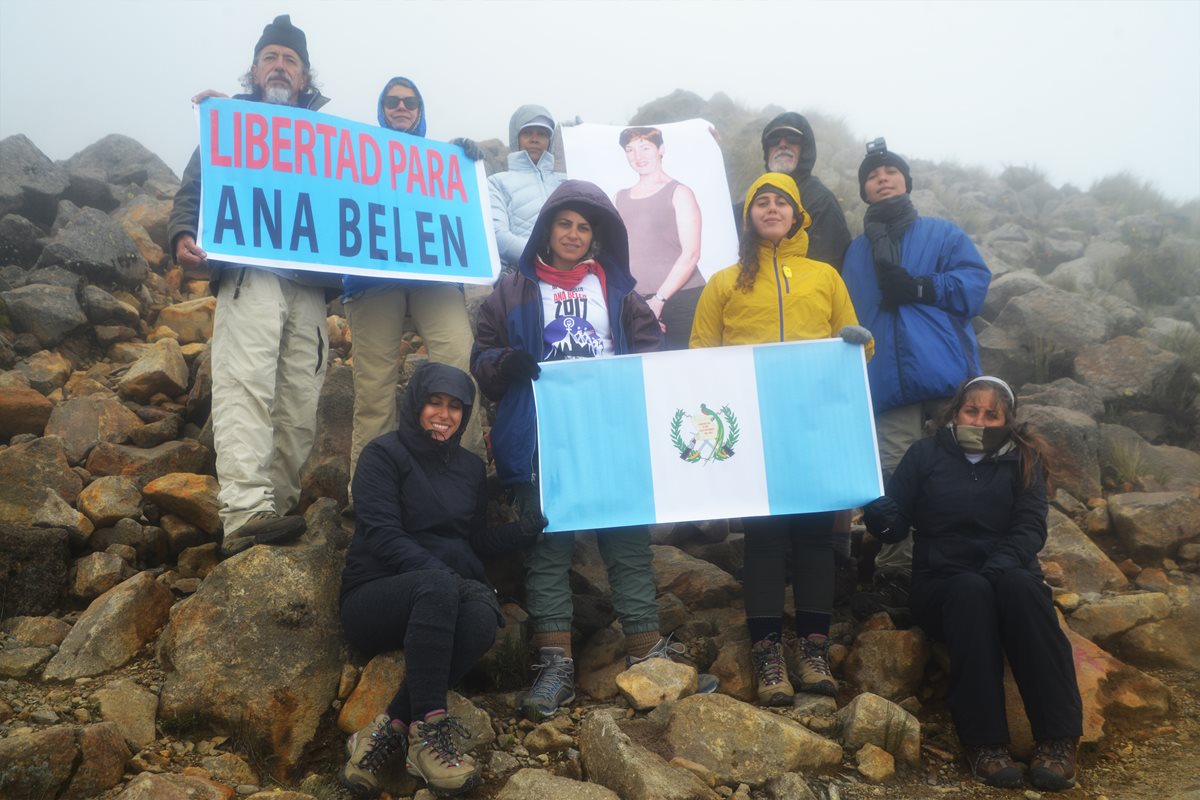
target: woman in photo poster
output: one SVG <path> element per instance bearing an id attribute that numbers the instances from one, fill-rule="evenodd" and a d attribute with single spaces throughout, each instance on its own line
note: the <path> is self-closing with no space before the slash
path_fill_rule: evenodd
<path id="1" fill-rule="evenodd" d="M 630 166 L 639 176 L 634 185 L 617 193 L 613 201 L 629 233 L 630 266 L 640 292 L 663 326 L 666 350 L 686 349 L 696 305 L 704 285 L 704 279 L 697 267 L 701 248 L 701 213 L 693 190 L 665 173 L 662 163 L 664 153 L 662 131 L 652 127 L 632 127 L 622 130 L 619 140 Z"/>

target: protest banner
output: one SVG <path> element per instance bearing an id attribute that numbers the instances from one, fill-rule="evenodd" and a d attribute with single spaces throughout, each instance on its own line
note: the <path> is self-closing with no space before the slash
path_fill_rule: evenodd
<path id="1" fill-rule="evenodd" d="M 542 363 L 540 377 L 533 383 L 537 410 L 540 490 L 550 532 L 682 521 L 829 511 L 859 506 L 883 494 L 883 489 L 863 347 L 828 339 Z"/>
<path id="2" fill-rule="evenodd" d="M 211 258 L 260 266 L 367 276 L 492 284 L 499 269 L 483 165 L 467 159 L 459 147 L 300 108 L 227 99 L 207 99 L 198 106 L 202 187 L 198 241 Z"/>

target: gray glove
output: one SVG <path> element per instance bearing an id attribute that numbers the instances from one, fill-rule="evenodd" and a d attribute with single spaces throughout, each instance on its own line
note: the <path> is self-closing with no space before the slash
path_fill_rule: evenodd
<path id="1" fill-rule="evenodd" d="M 449 143 L 457 146 L 463 149 L 467 157 L 473 161 L 479 161 L 486 158 L 486 154 L 479 144 L 472 139 L 459 137 L 451 140 Z"/>
<path id="2" fill-rule="evenodd" d="M 867 345 L 873 338 L 869 330 L 859 325 L 846 325 L 839 331 L 839 335 L 846 343 L 854 345 Z"/>

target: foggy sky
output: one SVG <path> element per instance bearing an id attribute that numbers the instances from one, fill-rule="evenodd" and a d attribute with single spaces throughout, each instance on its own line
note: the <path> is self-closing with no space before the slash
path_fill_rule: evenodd
<path id="1" fill-rule="evenodd" d="M 841 117 L 862 141 L 885 134 L 891 147 L 910 158 L 947 159 L 997 172 L 1010 165 L 1039 165 L 1056 185 L 1068 182 L 1084 189 L 1103 176 L 1127 169 L 1177 201 L 1200 197 L 1200 0 L 1172 2 L 775 2 L 543 0 L 539 2 L 333 0 L 3 0 L 0 4 L 0 138 L 23 132 L 52 159 L 65 159 L 108 133 L 123 133 L 140 141 L 180 173 L 198 138 L 189 96 L 206 87 L 234 93 L 264 24 L 284 12 L 307 33 L 311 59 L 332 114 L 373 123 L 378 90 L 390 75 L 407 75 L 423 90 L 431 139 L 507 137 L 507 119 L 517 105 L 537 101 L 561 118 L 580 115 L 585 121 L 622 124 L 642 105 L 679 87 L 707 98 L 719 90 L 756 110 L 769 103 Z"/>

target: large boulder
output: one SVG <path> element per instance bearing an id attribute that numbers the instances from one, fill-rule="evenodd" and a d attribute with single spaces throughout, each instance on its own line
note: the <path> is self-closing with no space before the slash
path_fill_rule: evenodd
<path id="1" fill-rule="evenodd" d="M 92 208 L 84 208 L 47 243 L 38 261 L 38 266 L 60 264 L 98 284 L 115 284 L 134 288 L 148 276 L 149 268 L 134 242 L 119 224 L 102 211 Z"/>
<path id="2" fill-rule="evenodd" d="M 984 359 L 986 369 L 991 370 L 997 364 L 1003 364 L 1005 371 L 998 372 L 1018 384 L 1033 380 L 1046 380 L 1069 375 L 1076 354 L 1082 348 L 1105 341 L 1110 337 L 1113 324 L 1107 311 L 1101 306 L 1075 294 L 1048 286 L 1012 298 L 996 318 L 994 324 L 980 334 L 981 358 L 986 350 L 991 355 Z M 996 358 L 1006 352 L 1012 354 L 1012 359 Z"/>
<path id="3" fill-rule="evenodd" d="M 919 764 L 921 739 L 920 725 L 914 716 L 898 705 L 872 693 L 865 692 L 858 695 L 835 715 L 841 734 L 841 739 L 845 747 L 856 750 L 868 744 L 879 747 L 911 766 Z"/>
<path id="4" fill-rule="evenodd" d="M 144 402 L 158 394 L 174 397 L 187 392 L 189 371 L 178 342 L 169 337 L 158 341 L 132 365 L 118 384 L 118 389 L 122 396 Z"/>
<path id="5" fill-rule="evenodd" d="M 1100 424 L 1101 439 L 1099 455 L 1104 475 L 1117 483 L 1128 481 L 1136 483 L 1140 478 L 1151 477 L 1162 489 L 1185 491 L 1200 487 L 1200 453 L 1180 447 L 1150 444 L 1135 431 L 1120 425 Z"/>
<path id="6" fill-rule="evenodd" d="M 206 342 L 212 337 L 213 325 L 216 307 L 216 297 L 207 296 L 184 301 L 165 307 L 159 312 L 157 324 L 164 325 L 176 334 L 180 344 Z"/>
<path id="7" fill-rule="evenodd" d="M 1103 596 L 1075 610 L 1068 619 L 1071 629 L 1102 646 L 1107 646 L 1113 638 L 1142 624 L 1164 619 L 1170 614 L 1171 606 L 1167 596 L 1158 592 L 1137 592 L 1133 593 Z"/>
<path id="8" fill-rule="evenodd" d="M 116 726 L 110 722 L 81 727 L 56 726 L 30 733 L 0 739 L 0 798 L 34 798 L 53 797 L 59 800 L 90 800 L 119 783 L 131 754 Z"/>
<path id="9" fill-rule="evenodd" d="M 256 546 L 216 566 L 193 595 L 176 606 L 159 641 L 159 659 L 166 674 L 160 701 L 160 716 L 194 718 L 225 728 L 241 730 L 271 754 L 273 771 L 281 778 L 301 764 L 304 748 L 313 740 L 322 716 L 336 697 L 342 668 L 340 626 L 337 613 L 342 557 L 323 542 L 337 523 L 336 514 L 309 514 L 309 534 L 292 546 Z"/>
<path id="10" fill-rule="evenodd" d="M 48 226 L 55 218 L 58 200 L 68 187 L 69 181 L 65 171 L 56 165 L 23 134 L 17 134 L 0 140 L 0 218 L 14 212 L 36 223 Z"/>
<path id="11" fill-rule="evenodd" d="M 155 722 L 158 703 L 157 694 L 126 678 L 122 678 L 108 684 L 96 692 L 94 697 L 99 703 L 100 713 L 103 719 L 116 725 L 124 737 L 135 749 L 140 750 L 153 742 L 157 736 Z"/>
<path id="12" fill-rule="evenodd" d="M 1174 610 L 1168 618 L 1135 627 L 1118 640 L 1121 654 L 1130 662 L 1142 666 L 1163 667 L 1175 669 L 1200 670 L 1200 647 L 1196 647 L 1200 639 L 1200 593 L 1193 592 L 1188 603 Z"/>
<path id="13" fill-rule="evenodd" d="M 1060 378 L 1048 384 L 1026 384 L 1020 387 L 1018 397 L 1022 410 L 1029 406 L 1045 406 L 1066 409 L 1081 413 L 1097 421 L 1104 415 L 1105 409 L 1104 402 L 1094 390 L 1081 384 L 1070 378 Z"/>
<path id="14" fill-rule="evenodd" d="M 70 399 L 55 406 L 46 426 L 45 435 L 61 437 L 69 460 L 72 464 L 80 464 L 99 442 L 124 443 L 132 432 L 143 425 L 142 421 L 116 397 L 93 394 Z"/>
<path id="15" fill-rule="evenodd" d="M 861 632 L 856 638 L 852 648 L 842 667 L 844 675 L 862 690 L 890 699 L 901 700 L 917 693 L 930 655 L 929 643 L 919 627 L 906 630 L 877 630 Z"/>
<path id="16" fill-rule="evenodd" d="M 735 578 L 714 565 L 690 556 L 674 547 L 654 545 L 651 549 L 653 554 L 652 568 L 658 593 L 670 593 L 678 598 L 692 610 L 721 606 L 741 594 L 741 587 Z"/>
<path id="17" fill-rule="evenodd" d="M 1189 376 L 1187 372 L 1181 369 L 1182 361 L 1178 354 L 1162 349 L 1149 340 L 1119 335 L 1111 340 L 1080 349 L 1074 361 L 1074 374 L 1078 381 L 1096 391 L 1103 401 L 1128 405 L 1141 405 L 1152 404 L 1156 398 L 1180 395 Z"/>
<path id="18" fill-rule="evenodd" d="M 15 372 L 23 375 L 28 385 L 43 394 L 49 394 L 64 385 L 70 376 L 73 368 L 72 362 L 61 353 L 41 349 L 15 365 Z"/>
<path id="19" fill-rule="evenodd" d="M 42 394 L 31 388 L 20 386 L 0 386 L 0 439 L 6 439 L 17 434 L 28 433 L 41 436 L 54 408 L 51 402 Z"/>
<path id="20" fill-rule="evenodd" d="M 215 477 L 188 473 L 172 473 L 156 479 L 146 484 L 142 490 L 145 497 L 159 507 L 193 524 L 210 534 L 217 534 L 221 529 L 218 497 L 219 486 Z"/>
<path id="21" fill-rule="evenodd" d="M 621 729 L 609 710 L 599 710 L 586 715 L 580 728 L 579 743 L 582 762 L 591 781 L 602 785 L 613 791 L 623 800 L 718 800 L 719 796 L 694 774 L 684 769 L 671 766 L 659 755 L 634 742 Z"/>
<path id="22" fill-rule="evenodd" d="M 87 285 L 82 289 L 82 304 L 89 320 L 93 325 L 113 324 L 133 328 L 137 328 L 140 318 L 138 309 L 133 306 L 119 300 L 111 294 L 97 286 Z"/>
<path id="23" fill-rule="evenodd" d="M 354 394 L 352 370 L 349 366 L 335 364 L 328 368 L 318 400 L 315 438 L 312 450 L 301 471 L 301 508 L 306 507 L 320 497 L 333 497 L 341 507 L 348 503 L 349 457 L 353 416 Z"/>
<path id="24" fill-rule="evenodd" d="M 0 264 L 16 264 L 26 267 L 32 266 L 41 251 L 40 238 L 45 234 L 29 220 L 18 214 L 8 214 L 0 218 Z"/>
<path id="25" fill-rule="evenodd" d="M 1173 557 L 1179 544 L 1200 538 L 1200 498 L 1190 492 L 1130 492 L 1109 497 L 1108 509 L 1117 534 L 1124 547 L 1134 559 L 1144 564 Z"/>
<path id="26" fill-rule="evenodd" d="M 621 800 L 620 796 L 611 790 L 597 784 L 580 782 L 563 777 L 559 777 L 544 769 L 524 768 L 513 774 L 496 796 L 496 800 L 546 800 L 550 798 L 569 798 L 573 800 Z"/>
<path id="27" fill-rule="evenodd" d="M 11 446 L 0 451 L 0 524 L 31 524 L 37 510 L 44 504 L 47 492 L 57 493 L 67 503 L 74 504 L 82 486 L 82 479 L 71 468 L 62 440 L 52 435 L 25 443 Z"/>
<path id="28" fill-rule="evenodd" d="M 168 183 L 178 183 L 178 179 L 164 161 L 137 141 L 123 134 L 109 134 L 80 151 L 64 162 L 63 166 L 69 170 L 93 170 L 106 182 L 119 185 L 140 185 L 153 178 Z"/>
<path id="29" fill-rule="evenodd" d="M 194 440 L 186 439 L 168 442 L 148 448 L 140 448 L 101 442 L 89 454 L 85 467 L 93 475 L 120 475 L 132 478 L 139 487 L 155 479 L 171 473 L 202 473 L 209 459 L 210 450 Z"/>
<path id="30" fill-rule="evenodd" d="M 1070 591 L 1081 593 L 1097 593 L 1126 586 L 1129 580 L 1098 546 L 1068 517 L 1052 507 L 1047 516 L 1048 538 L 1039 556 L 1041 561 L 1057 563 L 1062 569 L 1064 577 L 1062 587 Z"/>
<path id="31" fill-rule="evenodd" d="M 129 661 L 166 621 L 173 599 L 172 593 L 149 572 L 141 572 L 96 598 L 79 618 L 44 671 L 44 678 L 50 680 L 70 680 L 97 675 L 119 667 Z"/>
<path id="32" fill-rule="evenodd" d="M 95 479 L 79 493 L 78 507 L 96 527 L 101 528 L 111 526 L 121 519 L 139 517 L 141 512 L 143 498 L 133 479 L 120 476 L 104 476 Z"/>
<path id="33" fill-rule="evenodd" d="M 1085 414 L 1069 409 L 1038 405 L 1020 406 L 1021 419 L 1029 423 L 1046 440 L 1055 456 L 1054 483 L 1079 499 L 1091 498 L 1100 496 L 1099 431 L 1096 421 Z"/>
<path id="34" fill-rule="evenodd" d="M 49 528 L 32 528 L 0 523 L 0 583 L 4 588 L 0 593 L 0 620 L 11 616 L 47 614 L 56 609 L 67 585 L 70 563 L 69 534 L 66 530 Z"/>
<path id="35" fill-rule="evenodd" d="M 80 306 L 74 291 L 68 288 L 43 284 L 31 284 L 0 294 L 14 329 L 20 333 L 32 333 L 43 347 L 53 347 L 71 335 L 87 326 L 88 320 Z"/>

